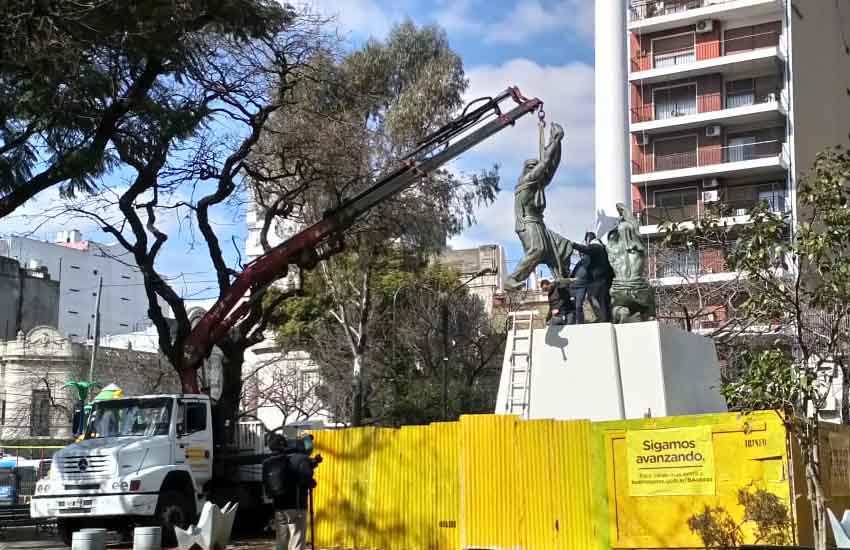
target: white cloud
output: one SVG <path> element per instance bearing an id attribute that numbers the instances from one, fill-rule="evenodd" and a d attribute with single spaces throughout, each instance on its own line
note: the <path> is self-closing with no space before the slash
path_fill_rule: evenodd
<path id="1" fill-rule="evenodd" d="M 585 0 L 562 0 L 546 6 L 539 0 L 520 0 L 499 20 L 492 22 L 481 21 L 480 10 L 487 8 L 488 3 L 484 1 L 469 0 L 449 1 L 435 16 L 438 23 L 451 31 L 457 31 L 475 35 L 488 43 L 497 44 L 518 44 L 547 32 L 563 29 L 568 32 L 574 32 L 586 37 L 593 37 L 593 3 Z"/>
<path id="2" fill-rule="evenodd" d="M 390 14 L 386 12 L 373 0 L 307 0 L 299 3 L 309 7 L 314 11 L 325 16 L 334 17 L 341 32 L 346 34 L 350 32 L 359 35 L 381 37 L 385 36 L 389 30 L 393 19 Z"/>
<path id="3" fill-rule="evenodd" d="M 465 97 L 469 100 L 498 93 L 510 85 L 517 85 L 525 95 L 538 97 L 543 100 L 547 120 L 558 122 L 565 128 L 566 136 L 562 161 L 562 166 L 573 167 L 588 167 L 592 165 L 593 155 L 593 68 L 587 64 L 576 62 L 559 66 L 542 66 L 528 59 L 514 59 L 498 66 L 488 65 L 473 67 L 466 71 L 471 85 Z M 476 147 L 476 153 L 488 153 L 494 156 L 493 160 L 505 163 L 518 163 L 524 158 L 537 156 L 539 136 L 536 117 L 527 116 L 516 124 Z"/>

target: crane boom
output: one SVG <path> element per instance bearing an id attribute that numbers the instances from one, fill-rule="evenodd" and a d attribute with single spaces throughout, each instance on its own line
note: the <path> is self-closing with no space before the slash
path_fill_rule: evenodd
<path id="1" fill-rule="evenodd" d="M 425 138 L 418 146 L 399 161 L 398 167 L 356 196 L 348 199 L 321 219 L 252 261 L 234 279 L 230 287 L 200 320 L 186 339 L 184 346 L 184 363 L 181 372 L 183 391 L 187 393 L 198 393 L 196 372 L 213 347 L 249 310 L 249 302 L 243 299 L 252 289 L 263 288 L 287 274 L 289 264 L 309 268 L 316 264 L 316 248 L 342 238 L 341 233 L 350 226 L 365 212 L 412 185 L 420 178 L 428 174 L 542 106 L 542 100 L 524 97 L 516 87 L 510 87 L 493 98 L 483 98 L 468 105 L 461 115 Z M 499 103 L 511 99 L 518 104 L 506 113 L 502 113 Z"/>

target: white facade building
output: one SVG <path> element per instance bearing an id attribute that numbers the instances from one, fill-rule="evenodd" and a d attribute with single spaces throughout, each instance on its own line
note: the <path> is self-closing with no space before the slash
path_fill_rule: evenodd
<path id="1" fill-rule="evenodd" d="M 243 409 L 255 415 L 269 429 L 275 429 L 281 426 L 320 428 L 334 425 L 330 415 L 314 392 L 320 385 L 319 367 L 305 351 L 293 351 L 285 352 L 276 344 L 274 334 L 268 333 L 265 341 L 246 350 L 243 369 L 244 395 Z M 264 253 L 259 237 L 263 226 L 263 219 L 256 202 L 247 210 L 248 237 L 246 241 L 246 257 L 250 262 Z M 299 229 L 295 221 L 274 222 L 267 236 L 270 247 L 275 246 L 294 234 Z M 284 289 L 298 285 L 298 269 L 292 265 L 287 276 L 274 283 Z"/>
<path id="2" fill-rule="evenodd" d="M 147 299 L 144 292 L 143 279 L 132 258 L 120 245 L 106 245 L 82 239 L 79 230 L 60 231 L 55 242 L 48 242 L 22 237 L 0 237 L 0 255 L 14 259 L 29 267 L 45 266 L 52 280 L 58 280 L 60 284 L 58 331 L 72 341 L 83 341 L 93 336 L 95 307 L 99 278 L 103 278 L 100 312 L 101 316 L 101 334 L 120 334 L 142 329 L 149 324 L 147 316 Z"/>
<path id="3" fill-rule="evenodd" d="M 69 440 L 72 431 L 71 421 L 73 409 L 78 398 L 74 389 L 63 387 L 66 381 L 88 379 L 92 350 L 91 346 L 72 342 L 52 327 L 40 326 L 9 340 L 0 340 L 0 440 L 7 444 L 17 441 L 52 444 Z M 98 350 L 95 365 L 94 378 L 102 387 L 112 383 L 118 384 L 128 396 L 148 393 L 166 393 L 176 391 L 179 386 L 177 376 L 168 362 L 159 353 L 102 347 Z"/>

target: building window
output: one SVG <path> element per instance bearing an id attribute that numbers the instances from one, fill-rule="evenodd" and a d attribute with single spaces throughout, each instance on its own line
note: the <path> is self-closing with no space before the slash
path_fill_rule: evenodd
<path id="1" fill-rule="evenodd" d="M 6 405 L 5 395 L 0 401 L 0 426 L 5 425 Z"/>
<path id="2" fill-rule="evenodd" d="M 79 313 L 76 311 L 72 310 L 68 310 L 69 315 L 70 314 L 76 315 Z"/>
<path id="3" fill-rule="evenodd" d="M 32 436 L 50 436 L 50 411 L 51 407 L 50 394 L 48 390 L 33 390 L 32 393 L 30 431 Z"/>
<path id="4" fill-rule="evenodd" d="M 695 61 L 695 38 L 692 32 L 667 38 L 656 39 L 652 41 L 654 63 L 654 67 L 658 68 L 691 63 Z"/>
<path id="5" fill-rule="evenodd" d="M 122 275 L 121 278 L 126 280 L 130 280 L 131 278 L 131 277 L 126 275 Z"/>
<path id="6" fill-rule="evenodd" d="M 778 213 L 782 213 L 786 212 L 785 193 L 784 189 L 767 189 L 758 191 L 758 202 L 766 204 L 771 212 Z"/>
<path id="7" fill-rule="evenodd" d="M 73 265 L 68 266 L 72 269 L 76 269 L 79 270 L 80 268 L 79 266 Z"/>
<path id="8" fill-rule="evenodd" d="M 120 323 L 119 326 L 124 327 L 129 327 L 129 324 L 125 323 Z"/>
<path id="9" fill-rule="evenodd" d="M 80 290 L 79 289 L 69 288 L 68 291 L 71 292 L 80 292 Z"/>
<path id="10" fill-rule="evenodd" d="M 656 89 L 653 93 L 653 100 L 655 107 L 655 120 L 667 119 L 681 116 L 697 114 L 696 85 L 689 85 L 676 86 L 668 88 Z"/>
<path id="11" fill-rule="evenodd" d="M 125 302 L 129 302 L 130 300 L 130 298 L 125 297 L 121 297 L 120 300 Z"/>
<path id="12" fill-rule="evenodd" d="M 659 171 L 668 170 L 690 168 L 697 166 L 697 137 L 693 135 L 687 136 L 678 136 L 674 138 L 657 139 L 653 141 L 653 147 L 655 162 L 655 170 Z"/>
<path id="13" fill-rule="evenodd" d="M 315 394 L 315 390 L 319 386 L 321 381 L 319 372 L 314 369 L 309 370 L 301 370 L 299 373 L 299 386 L 297 391 L 299 400 L 304 400 L 309 398 Z"/>

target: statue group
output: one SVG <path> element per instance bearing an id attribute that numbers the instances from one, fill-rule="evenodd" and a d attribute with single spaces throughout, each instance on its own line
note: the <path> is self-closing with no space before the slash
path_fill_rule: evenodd
<path id="1" fill-rule="evenodd" d="M 545 189 L 551 182 L 561 160 L 564 131 L 560 125 L 552 123 L 549 140 L 540 158 L 526 160 L 515 189 L 515 230 L 523 247 L 524 255 L 506 283 L 511 290 L 521 288 L 526 278 L 541 264 L 547 265 L 552 272 L 556 284 L 569 289 L 577 311 L 574 322 L 583 322 L 581 307 L 586 295 L 590 298 L 597 320 L 624 323 L 652 320 L 655 316 L 655 302 L 654 293 L 646 277 L 647 248 L 640 237 L 639 224 L 629 208 L 621 203 L 616 205 L 619 216 L 617 226 L 606 234 L 604 245 L 592 232 L 585 235 L 584 244 L 576 243 L 545 227 L 544 212 L 546 205 Z M 573 268 L 571 259 L 574 253 L 582 254 Z M 573 277 L 579 271 L 580 281 Z"/>

